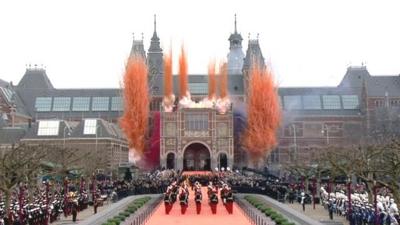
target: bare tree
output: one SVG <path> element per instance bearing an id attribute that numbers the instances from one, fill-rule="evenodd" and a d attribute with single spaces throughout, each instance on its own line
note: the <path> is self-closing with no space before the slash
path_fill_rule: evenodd
<path id="1" fill-rule="evenodd" d="M 372 190 L 376 182 L 380 186 L 388 188 L 391 191 L 396 202 L 400 202 L 400 186 L 399 182 L 400 176 L 400 142 L 394 138 L 393 140 L 376 143 L 363 144 L 356 146 L 351 146 L 343 148 L 337 147 L 331 148 L 322 156 L 322 160 L 326 161 L 331 166 L 331 170 L 337 174 L 349 176 L 354 175 L 365 183 L 368 193 L 369 191 L 370 201 L 372 201 Z"/>
<path id="2" fill-rule="evenodd" d="M 314 156 L 310 161 L 314 163 L 310 163 L 304 160 L 295 160 L 294 162 L 286 164 L 284 168 L 293 175 L 297 177 L 301 177 L 304 178 L 305 192 L 306 190 L 307 193 L 308 189 L 309 180 L 313 178 L 320 180 L 322 171 L 326 170 L 326 165 L 320 162 L 320 157 Z"/>
<path id="3" fill-rule="evenodd" d="M 0 155 L 0 190 L 4 193 L 5 201 L 5 212 L 6 218 L 9 214 L 9 210 L 12 196 L 12 191 L 16 188 L 18 184 L 26 182 L 34 176 L 40 169 L 41 163 L 41 159 L 45 157 L 47 146 L 34 146 L 22 145 L 14 146 L 1 150 Z"/>
<path id="4" fill-rule="evenodd" d="M 87 158 L 89 154 L 76 149 L 57 146 L 50 146 L 46 150 L 46 155 L 45 160 L 53 165 L 48 175 L 57 175 L 61 177 L 64 177 L 68 175 L 69 171 L 76 169 L 81 169 L 87 161 L 91 161 L 93 159 Z"/>

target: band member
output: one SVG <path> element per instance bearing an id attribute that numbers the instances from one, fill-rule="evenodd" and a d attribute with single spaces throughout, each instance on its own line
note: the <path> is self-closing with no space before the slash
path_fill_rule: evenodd
<path id="1" fill-rule="evenodd" d="M 72 205 L 72 218 L 73 222 L 76 222 L 77 218 L 78 208 L 78 202 L 76 201 L 74 201 Z"/>
<path id="2" fill-rule="evenodd" d="M 170 212 L 172 208 L 172 204 L 174 203 L 174 199 L 173 201 L 172 196 L 174 193 L 174 187 L 171 185 L 170 184 L 167 188 L 166 193 L 165 191 L 164 198 L 165 210 L 166 214 L 170 214 L 168 213 Z"/>
<path id="3" fill-rule="evenodd" d="M 212 184 L 212 183 L 211 181 L 209 187 L 208 185 L 208 190 L 209 202 L 215 204 L 219 203 L 218 202 L 218 190 L 216 186 Z"/>
<path id="4" fill-rule="evenodd" d="M 214 187 L 212 181 L 210 181 L 208 186 L 207 187 L 207 192 L 209 198 L 211 194 L 213 189 L 214 189 Z"/>
<path id="5" fill-rule="evenodd" d="M 179 198 L 181 205 L 183 205 L 181 204 L 187 205 L 188 203 L 189 190 L 186 184 L 185 183 L 181 186 L 180 191 Z"/>
<path id="6" fill-rule="evenodd" d="M 229 200 L 229 202 L 233 201 L 233 196 L 231 188 L 226 184 L 223 184 L 221 191 L 220 190 L 221 199 L 223 202 L 223 204 L 226 204 Z"/>
<path id="7" fill-rule="evenodd" d="M 200 183 L 196 181 L 195 186 L 194 184 L 195 196 L 195 202 L 197 203 L 201 203 L 202 199 L 202 196 L 201 187 Z"/>

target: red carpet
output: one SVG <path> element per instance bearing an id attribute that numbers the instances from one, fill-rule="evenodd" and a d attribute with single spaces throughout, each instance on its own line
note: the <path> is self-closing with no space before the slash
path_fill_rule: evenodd
<path id="1" fill-rule="evenodd" d="M 193 191 L 190 191 L 189 204 L 184 215 L 181 214 L 181 207 L 179 201 L 175 202 L 172 209 L 168 215 L 166 215 L 165 210 L 164 202 L 161 203 L 157 208 L 146 224 L 147 225 L 251 225 L 250 221 L 246 218 L 242 210 L 234 202 L 233 209 L 233 214 L 229 214 L 227 210 L 220 200 L 217 206 L 217 214 L 212 214 L 211 208 L 208 203 L 207 190 L 204 186 L 203 191 L 203 196 L 200 215 L 196 213 L 196 205 L 194 201 L 194 195 Z"/>

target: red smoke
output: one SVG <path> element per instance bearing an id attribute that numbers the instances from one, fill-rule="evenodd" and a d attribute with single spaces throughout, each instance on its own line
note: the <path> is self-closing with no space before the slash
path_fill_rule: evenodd
<path id="1" fill-rule="evenodd" d="M 164 58 L 164 96 L 167 97 L 171 96 L 173 93 L 173 89 L 172 91 L 173 86 L 172 63 L 172 53 L 170 50 L 169 54 L 166 54 Z"/>
<path id="2" fill-rule="evenodd" d="M 186 96 L 188 89 L 188 70 L 186 54 L 184 49 L 182 45 L 181 52 L 181 54 L 179 58 L 179 71 L 180 89 L 180 99 Z"/>
<path id="3" fill-rule="evenodd" d="M 212 99 L 215 98 L 216 92 L 216 86 L 215 69 L 215 63 L 213 62 L 211 63 L 210 64 L 208 70 L 209 79 L 208 82 L 208 99 Z"/>
<path id="4" fill-rule="evenodd" d="M 120 120 L 120 125 L 128 140 L 129 147 L 134 149 L 139 155 L 143 155 L 145 143 L 145 135 L 148 128 L 149 106 L 149 97 L 147 81 L 147 75 L 148 71 L 145 62 L 141 59 L 133 59 L 129 58 L 127 63 L 126 70 L 123 81 L 124 109 L 124 113 Z"/>
<path id="5" fill-rule="evenodd" d="M 276 136 L 276 131 L 280 125 L 281 113 L 278 101 L 278 97 L 277 90 L 274 85 L 273 75 L 270 70 L 262 70 L 254 66 L 251 71 L 249 85 L 247 100 L 247 126 L 242 137 L 242 143 L 248 152 L 253 161 L 257 161 L 268 154 L 277 143 Z"/>
<path id="6" fill-rule="evenodd" d="M 221 99 L 226 98 L 228 94 L 227 85 L 227 65 L 228 64 L 224 63 L 220 66 L 219 83 L 219 94 Z"/>
<path id="7" fill-rule="evenodd" d="M 146 164 L 147 167 L 151 169 L 158 167 L 160 164 L 160 112 L 154 112 L 153 117 L 152 116 L 153 123 L 152 132 L 150 140 L 149 150 L 146 154 L 145 160 Z"/>

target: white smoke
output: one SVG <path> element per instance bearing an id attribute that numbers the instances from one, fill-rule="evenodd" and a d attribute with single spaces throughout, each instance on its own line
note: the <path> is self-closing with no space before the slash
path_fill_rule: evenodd
<path id="1" fill-rule="evenodd" d="M 173 110 L 175 99 L 175 95 L 171 94 L 170 96 L 164 96 L 162 104 L 163 107 L 165 112 L 172 112 Z"/>
<path id="2" fill-rule="evenodd" d="M 129 159 L 128 157 L 129 162 L 136 164 L 141 160 L 141 158 L 139 154 L 135 154 L 136 150 L 134 148 L 130 148 L 132 149 L 129 149 L 129 153 L 128 155 Z"/>
<path id="3" fill-rule="evenodd" d="M 188 91 L 185 96 L 184 96 L 179 100 L 178 107 L 181 108 L 213 108 L 217 109 L 218 113 L 223 114 L 224 114 L 228 111 L 229 111 L 231 104 L 229 97 L 215 99 L 217 98 L 213 97 L 211 99 L 207 97 L 200 101 L 201 102 L 196 102 L 191 99 L 191 95 Z M 164 97 L 163 101 L 163 105 L 165 112 L 172 112 L 173 108 L 173 103 L 175 98 L 168 98 Z"/>
<path id="4" fill-rule="evenodd" d="M 190 91 L 187 91 L 185 96 L 182 97 L 179 101 L 179 108 L 191 108 L 191 107 L 193 103 L 192 99 L 191 101 L 191 96 L 189 92 Z"/>
<path id="5" fill-rule="evenodd" d="M 202 107 L 200 108 L 214 108 L 216 104 L 216 100 L 215 97 L 212 97 L 211 99 L 207 97 L 205 98 L 200 102 L 199 103 Z"/>
<path id="6" fill-rule="evenodd" d="M 223 114 L 224 114 L 230 109 L 231 103 L 231 102 L 228 96 L 224 98 L 219 98 L 216 102 L 216 108 L 218 112 L 218 113 Z"/>

